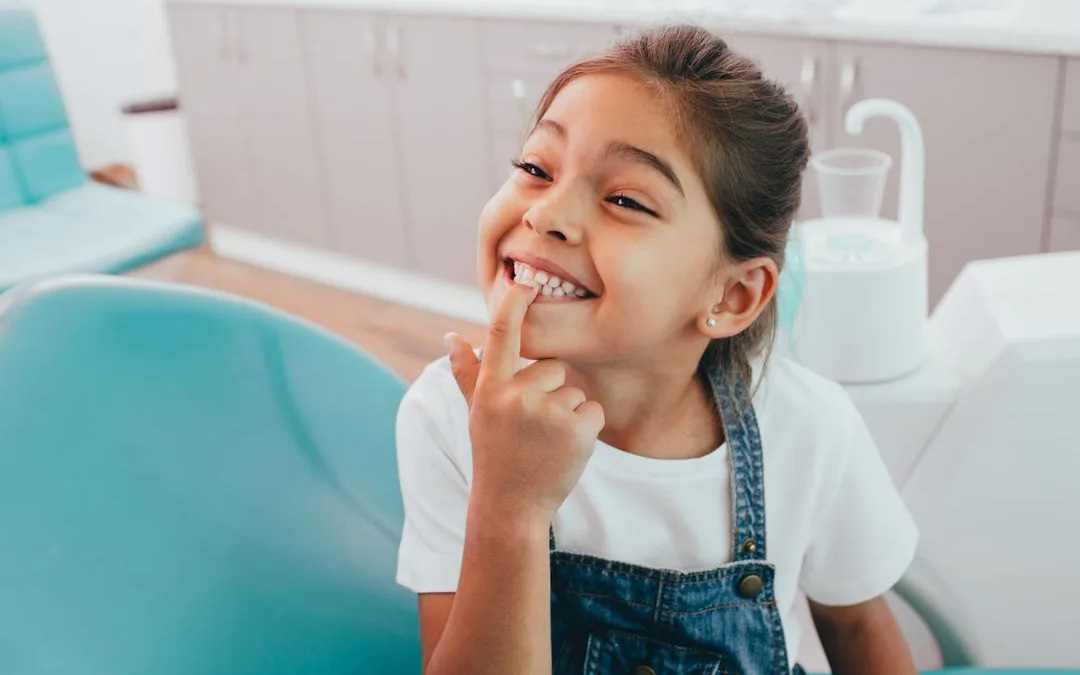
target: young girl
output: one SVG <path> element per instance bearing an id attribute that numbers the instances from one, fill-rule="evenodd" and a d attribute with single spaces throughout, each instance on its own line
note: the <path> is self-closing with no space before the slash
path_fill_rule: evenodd
<path id="1" fill-rule="evenodd" d="M 794 601 L 804 591 L 834 673 L 914 673 L 903 639 L 881 595 L 899 579 L 913 557 L 917 533 L 857 412 L 840 388 L 783 359 L 766 359 L 775 324 L 774 293 L 808 155 L 807 125 L 792 99 L 718 39 L 697 27 L 674 27 L 649 32 L 567 69 L 550 85 L 511 176 L 482 212 L 477 266 L 493 318 L 481 358 L 460 337 L 450 336 L 450 356 L 430 365 L 405 396 L 398 420 L 399 465 L 406 512 L 397 579 L 419 595 L 424 667 L 427 674 L 608 673 L 786 674 L 794 670 L 800 630 Z"/>

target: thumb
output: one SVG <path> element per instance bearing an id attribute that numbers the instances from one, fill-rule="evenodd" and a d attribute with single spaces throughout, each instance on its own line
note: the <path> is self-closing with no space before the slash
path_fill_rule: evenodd
<path id="1" fill-rule="evenodd" d="M 459 388 L 471 407 L 473 394 L 479 372 L 480 363 L 470 343 L 459 335 L 451 332 L 444 337 L 449 349 L 449 356 L 453 373 Z"/>

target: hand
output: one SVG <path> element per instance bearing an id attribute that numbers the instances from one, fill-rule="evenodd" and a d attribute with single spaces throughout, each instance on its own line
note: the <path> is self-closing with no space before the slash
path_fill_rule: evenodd
<path id="1" fill-rule="evenodd" d="M 451 343 L 450 358 L 455 378 L 470 407 L 469 424 L 473 455 L 473 496 L 505 514 L 539 518 L 546 526 L 578 481 L 604 424 L 604 414 L 598 402 L 588 401 L 580 389 L 566 385 L 566 365 L 553 359 L 540 360 L 515 373 L 520 356 L 522 322 L 530 305 L 537 295 L 538 287 L 514 283 L 508 290 L 491 321 L 481 363 L 467 341 L 454 334 L 446 336 Z"/>

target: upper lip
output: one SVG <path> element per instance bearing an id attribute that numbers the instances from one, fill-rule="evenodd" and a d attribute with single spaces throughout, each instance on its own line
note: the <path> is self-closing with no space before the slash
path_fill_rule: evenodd
<path id="1" fill-rule="evenodd" d="M 564 281 L 568 281 L 578 288 L 583 289 L 595 295 L 597 294 L 589 287 L 560 266 L 549 260 L 526 252 L 509 252 L 503 258 L 524 263 L 538 270 L 544 271 L 551 275 L 557 276 Z"/>

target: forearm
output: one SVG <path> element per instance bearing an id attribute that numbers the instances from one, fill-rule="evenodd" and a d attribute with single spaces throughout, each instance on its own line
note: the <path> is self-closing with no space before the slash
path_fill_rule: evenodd
<path id="1" fill-rule="evenodd" d="M 546 522 L 534 517 L 517 517 L 480 504 L 470 503 L 461 572 L 452 610 L 426 670 L 427 675 L 472 674 L 551 675 L 549 554 Z"/>
<path id="2" fill-rule="evenodd" d="M 916 675 L 916 670 L 906 641 L 883 598 L 879 598 L 850 609 L 859 611 L 856 616 L 842 616 L 834 612 L 830 617 L 820 610 L 814 611 L 816 627 L 834 675 L 860 675 L 868 672 L 877 675 Z"/>

